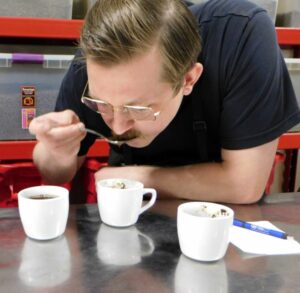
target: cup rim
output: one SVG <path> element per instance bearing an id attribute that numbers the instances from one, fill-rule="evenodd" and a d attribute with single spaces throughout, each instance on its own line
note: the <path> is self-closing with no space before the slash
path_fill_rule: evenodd
<path id="1" fill-rule="evenodd" d="M 18 199 L 22 198 L 22 199 L 30 201 L 38 202 L 55 201 L 59 200 L 62 198 L 67 198 L 69 194 L 69 190 L 66 188 L 61 186 L 53 185 L 37 185 L 39 186 L 34 186 L 26 188 L 23 189 L 18 192 Z M 30 198 L 31 197 L 37 195 L 37 190 L 39 194 L 40 193 L 43 192 L 43 188 L 48 190 L 45 192 L 52 193 L 53 197 L 54 198 L 48 198 L 43 200 L 43 201 Z M 54 191 L 58 191 L 59 189 L 59 195 L 58 193 Z"/>
<path id="2" fill-rule="evenodd" d="M 144 188 L 144 184 L 141 182 L 136 180 L 121 178 L 109 178 L 107 179 L 103 179 L 96 181 L 97 187 L 105 188 L 111 190 L 116 190 L 120 191 L 133 190 Z M 125 182 L 125 186 L 126 184 L 126 182 L 131 182 L 133 186 L 124 188 L 125 189 L 119 188 L 112 188 L 114 187 L 104 185 L 104 182 L 110 182 L 112 181 L 118 181 Z"/>
<path id="3" fill-rule="evenodd" d="M 231 218 L 234 216 L 234 211 L 229 207 L 225 205 L 217 203 L 212 202 L 196 201 L 191 201 L 193 202 L 188 202 L 180 204 L 177 209 L 178 213 L 184 214 L 184 215 L 203 220 L 209 220 L 218 221 L 226 219 Z M 214 206 L 218 208 L 222 208 L 226 210 L 229 214 L 225 216 L 215 217 L 206 217 L 198 216 L 189 212 L 185 210 L 188 207 L 194 207 L 201 206 L 203 205 L 207 205 Z"/>

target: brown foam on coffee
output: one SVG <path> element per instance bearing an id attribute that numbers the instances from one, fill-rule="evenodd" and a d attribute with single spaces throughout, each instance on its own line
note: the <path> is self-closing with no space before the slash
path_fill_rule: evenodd
<path id="1" fill-rule="evenodd" d="M 209 209 L 206 205 L 202 205 L 196 210 L 194 210 L 192 214 L 200 217 L 204 217 L 215 218 L 220 217 L 229 216 L 229 215 L 228 211 L 222 208 L 216 209 Z"/>
<path id="2" fill-rule="evenodd" d="M 28 197 L 31 199 L 38 200 L 43 200 L 56 198 L 58 196 L 46 194 L 41 194 L 39 195 L 32 196 Z"/>
<path id="3" fill-rule="evenodd" d="M 111 186 L 113 188 L 122 189 L 126 189 L 126 184 L 125 183 L 120 181 L 118 181 L 114 182 Z"/>

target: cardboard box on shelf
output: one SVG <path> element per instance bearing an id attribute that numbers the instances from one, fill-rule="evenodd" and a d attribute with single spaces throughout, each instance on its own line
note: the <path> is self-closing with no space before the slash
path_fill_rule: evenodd
<path id="1" fill-rule="evenodd" d="M 72 19 L 72 8 L 73 0 L 24 0 L 16 0 L 10 1 L 0 0 L 0 16 L 9 16 L 30 17 L 49 18 L 53 18 Z"/>
<path id="2" fill-rule="evenodd" d="M 61 82 L 73 58 L 73 55 L 56 55 L 26 54 L 20 53 L 8 54 L 2 53 L 0 56 L 0 121 L 1 125 L 0 130 L 0 140 L 29 140 L 35 138 L 28 132 L 28 126 L 32 118 L 54 110 L 55 102 L 57 97 Z"/>
<path id="3" fill-rule="evenodd" d="M 276 16 L 278 3 L 278 0 L 249 0 L 249 1 L 254 3 L 259 6 L 263 8 L 267 11 L 271 18 L 274 23 L 275 23 Z M 196 4 L 206 2 L 209 0 L 188 0 Z M 89 0 L 92 1 L 94 0 Z"/>
<path id="4" fill-rule="evenodd" d="M 299 107 L 300 105 L 300 58 L 285 58 L 285 63 L 286 61 L 287 66 L 292 82 L 294 89 L 298 101 Z"/>
<path id="5" fill-rule="evenodd" d="M 285 27 L 300 27 L 300 4 L 299 0 L 279 0 L 277 14 L 276 22 L 276 26 Z"/>

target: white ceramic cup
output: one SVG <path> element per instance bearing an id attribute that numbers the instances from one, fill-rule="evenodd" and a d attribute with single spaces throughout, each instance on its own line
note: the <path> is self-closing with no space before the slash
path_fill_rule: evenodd
<path id="1" fill-rule="evenodd" d="M 146 235 L 142 233 L 134 226 L 129 227 L 121 229 L 116 228 L 108 226 L 105 224 L 101 224 L 98 234 L 97 241 L 97 248 L 98 256 L 101 261 L 106 264 L 113 265 L 117 265 L 121 266 L 132 265 L 139 263 L 143 257 L 148 256 L 152 254 L 155 248 L 154 244 L 152 239 Z"/>
<path id="2" fill-rule="evenodd" d="M 48 186 L 37 186 L 24 189 L 18 193 L 18 203 L 20 216 L 24 230 L 27 236 L 33 239 L 40 240 L 48 240 L 53 239 L 63 234 L 66 227 L 69 209 L 69 191 L 65 188 L 57 186 Z M 48 199 L 40 199 L 40 195 L 48 196 L 52 197 Z"/>
<path id="3" fill-rule="evenodd" d="M 234 214 L 233 210 L 223 205 L 206 202 L 190 202 L 179 205 L 177 213 L 177 228 L 180 247 L 183 254 L 192 259 L 200 261 L 216 261 L 223 258 L 228 248 L 230 228 L 232 226 Z M 222 210 L 225 210 L 227 215 L 223 215 L 215 217 L 204 216 L 199 213 L 204 205 L 212 213 Z"/>
<path id="4" fill-rule="evenodd" d="M 187 293 L 185 292 L 195 293 L 201 292 L 202 293 L 228 293 L 228 280 L 226 268 L 225 264 L 223 260 L 216 262 L 210 262 L 206 263 L 192 260 L 181 254 L 175 272 L 174 281 L 175 293 Z"/>
<path id="5" fill-rule="evenodd" d="M 154 205 L 157 195 L 156 190 L 152 188 L 145 188 L 141 182 L 124 179 L 106 179 L 98 181 L 96 184 L 97 190 L 97 196 L 99 211 L 102 222 L 108 225 L 118 227 L 125 227 L 133 225 L 137 222 L 139 215 L 147 210 Z M 143 195 L 147 193 L 151 194 L 151 199 L 143 207 Z M 123 189 L 119 188 L 113 188 L 120 182 L 124 184 L 126 188 Z"/>

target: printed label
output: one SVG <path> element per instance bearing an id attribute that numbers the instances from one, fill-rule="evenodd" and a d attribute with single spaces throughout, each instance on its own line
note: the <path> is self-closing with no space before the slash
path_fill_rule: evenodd
<path id="1" fill-rule="evenodd" d="M 34 108 L 36 103 L 35 104 L 36 92 L 36 88 L 32 86 L 22 86 L 21 88 L 22 104 L 22 108 L 28 108 L 26 107 Z"/>
<path id="2" fill-rule="evenodd" d="M 28 129 L 29 127 L 30 122 L 36 117 L 36 109 L 34 108 L 24 108 L 26 109 L 22 109 L 22 129 Z"/>

